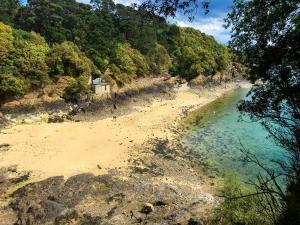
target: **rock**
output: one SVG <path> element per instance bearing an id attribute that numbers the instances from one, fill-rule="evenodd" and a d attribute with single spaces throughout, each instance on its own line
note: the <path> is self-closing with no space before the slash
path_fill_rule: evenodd
<path id="1" fill-rule="evenodd" d="M 0 144 L 0 151 L 8 151 L 10 147 L 10 145 L 5 143 L 6 144 Z"/>
<path id="2" fill-rule="evenodd" d="M 65 210 L 61 212 L 59 216 L 56 217 L 54 221 L 54 225 L 69 224 L 70 221 L 73 220 L 78 220 L 79 216 L 77 212 L 75 210 L 65 209 Z"/>
<path id="3" fill-rule="evenodd" d="M 194 218 L 190 218 L 188 221 L 188 225 L 204 225 L 204 223 L 202 221 L 193 219 Z"/>
<path id="4" fill-rule="evenodd" d="M 9 120 L 0 112 L 0 124 L 3 124 Z"/>
<path id="5" fill-rule="evenodd" d="M 152 205 L 157 206 L 164 206 L 168 204 L 163 201 L 157 200 L 159 201 L 157 201 Z"/>
<path id="6" fill-rule="evenodd" d="M 145 203 L 141 210 L 139 211 L 142 213 L 147 215 L 154 211 L 154 206 L 153 205 L 149 203 Z"/>
<path id="7" fill-rule="evenodd" d="M 205 194 L 200 195 L 202 196 L 198 196 L 198 197 L 193 199 L 192 202 L 193 205 L 201 204 L 202 205 L 211 205 L 216 204 L 216 199 L 211 195 L 207 193 Z"/>
<path id="8" fill-rule="evenodd" d="M 48 123 L 60 123 L 64 122 L 64 118 L 60 116 L 56 115 L 53 116 L 48 118 Z"/>

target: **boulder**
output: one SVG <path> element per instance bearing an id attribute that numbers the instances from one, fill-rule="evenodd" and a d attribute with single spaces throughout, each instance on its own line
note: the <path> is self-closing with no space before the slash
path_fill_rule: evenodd
<path id="1" fill-rule="evenodd" d="M 48 123 L 60 123 L 64 122 L 65 119 L 61 116 L 57 115 L 55 115 L 48 118 Z"/>
<path id="2" fill-rule="evenodd" d="M 188 225 L 204 225 L 204 223 L 200 220 L 198 220 L 191 218 L 188 220 Z"/>
<path id="3" fill-rule="evenodd" d="M 149 203 L 145 203 L 140 211 L 142 213 L 147 215 L 154 211 L 154 206 L 153 205 Z"/>

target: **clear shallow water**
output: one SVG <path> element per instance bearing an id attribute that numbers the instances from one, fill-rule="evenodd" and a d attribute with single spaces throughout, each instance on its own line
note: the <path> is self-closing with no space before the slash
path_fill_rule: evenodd
<path id="1" fill-rule="evenodd" d="M 282 159 L 284 154 L 283 149 L 276 145 L 273 139 L 268 137 L 267 131 L 257 122 L 253 122 L 247 117 L 240 118 L 240 114 L 237 109 L 237 103 L 246 96 L 248 89 L 238 89 L 234 91 L 194 112 L 184 121 L 185 130 L 183 140 L 186 146 L 200 152 L 201 159 L 206 166 L 212 171 L 216 171 L 218 175 L 224 175 L 228 173 L 238 173 L 244 179 L 252 179 L 260 170 L 255 166 L 241 162 L 242 155 L 241 150 L 241 142 L 245 148 L 256 154 L 257 157 L 267 165 L 272 167 L 271 159 Z"/>

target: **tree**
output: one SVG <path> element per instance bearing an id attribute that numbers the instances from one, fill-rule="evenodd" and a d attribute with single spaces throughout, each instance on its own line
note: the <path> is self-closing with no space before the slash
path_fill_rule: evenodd
<path id="1" fill-rule="evenodd" d="M 146 10 L 152 13 L 153 14 L 158 14 L 163 15 L 167 17 L 169 16 L 174 17 L 176 16 L 176 12 L 181 11 L 186 15 L 188 15 L 189 20 L 193 20 L 195 12 L 199 7 L 199 3 L 203 9 L 204 9 L 206 14 L 209 12 L 209 0 L 198 1 L 194 0 L 186 0 L 180 1 L 174 0 L 168 1 L 170 0 L 147 0 L 142 2 L 143 3 L 139 5 L 135 4 L 135 6 Z"/>
<path id="2" fill-rule="evenodd" d="M 88 81 L 89 76 L 93 74 L 95 75 L 99 75 L 99 72 L 94 65 L 79 49 L 74 43 L 70 42 L 64 42 L 60 44 L 55 44 L 50 51 L 47 56 L 47 63 L 50 68 L 50 74 L 52 77 L 65 76 L 71 76 L 77 78 L 81 76 L 85 77 Z"/>
<path id="3" fill-rule="evenodd" d="M 49 42 L 61 42 L 66 40 L 66 35 L 63 31 L 63 26 L 62 28 L 64 10 L 62 6 L 59 4 L 58 0 L 53 1 L 47 0 L 28 0 L 28 4 L 19 11 L 16 17 L 16 26 L 23 29 L 27 31 L 31 31 L 32 30 L 46 37 Z"/>
<path id="4" fill-rule="evenodd" d="M 10 59 L 13 59 L 13 64 L 17 69 L 19 74 L 27 80 L 28 85 L 31 90 L 43 87 L 46 84 L 50 82 L 48 74 L 49 69 L 45 61 L 46 60 L 46 56 L 50 48 L 43 38 L 39 35 L 33 32 L 29 33 L 21 30 L 14 30 L 13 34 L 14 38 L 14 49 L 11 53 Z"/>
<path id="5" fill-rule="evenodd" d="M 171 64 L 171 59 L 168 53 L 168 52 L 165 48 L 165 47 L 159 44 L 156 44 L 154 48 L 150 49 L 150 50 L 147 55 L 147 57 L 150 67 L 152 73 L 157 74 L 161 74 L 165 72 L 168 72 L 169 69 Z"/>
<path id="6" fill-rule="evenodd" d="M 43 87 L 45 85 L 50 81 L 48 74 L 48 67 L 45 62 L 46 56 L 49 50 L 49 46 L 41 36 L 33 32 L 29 33 L 21 30 L 16 30 L 7 25 L 0 23 L 0 84 L 0 94 L 2 102 L 12 98 L 21 96 L 28 91 Z"/>
<path id="7" fill-rule="evenodd" d="M 22 78 L 14 76 L 13 74 L 7 73 L 3 73 L 3 71 L 1 71 L 0 76 L 0 104 L 9 99 L 14 98 L 12 97 L 22 96 L 27 90 L 26 84 Z"/>
<path id="8" fill-rule="evenodd" d="M 18 8 L 13 18 L 14 26 L 28 32 L 15 31 L 21 35 L 21 41 L 15 39 L 14 43 L 20 45 L 20 49 L 15 48 L 14 52 L 19 61 L 13 60 L 14 64 L 6 64 L 6 70 L 17 70 L 30 84 L 30 89 L 42 87 L 47 81 L 48 65 L 51 78 L 51 82 L 64 73 L 70 73 L 67 75 L 76 76 L 78 67 L 73 70 L 55 59 L 56 56 L 61 59 L 59 51 L 66 52 L 67 55 L 78 50 L 67 49 L 66 45 L 58 47 L 58 45 L 67 42 L 74 43 L 80 51 L 84 53 L 102 73 L 109 69 L 111 77 L 121 85 L 139 77 L 152 73 L 158 74 L 165 72 L 191 79 L 201 74 L 211 76 L 224 69 L 228 63 L 226 56 L 227 48 L 218 44 L 213 38 L 193 29 L 181 29 L 175 25 L 169 25 L 164 18 L 146 10 L 142 7 L 137 8 L 116 4 L 111 0 L 92 0 L 90 5 L 81 3 L 74 0 L 28 0 L 26 5 Z M 46 67 L 41 56 L 47 52 L 46 46 L 42 44 L 28 43 L 22 41 L 32 30 L 46 38 L 47 45 L 54 46 L 49 55 Z M 0 48 L 4 55 L 8 56 L 5 51 L 9 52 L 9 43 L 13 44 L 7 39 Z M 39 66 L 35 67 L 35 71 L 29 71 L 35 61 Z M 20 67 L 22 72 L 15 68 Z M 30 54 L 31 59 L 25 54 Z M 180 2 L 177 6 L 183 6 Z"/>
<path id="9" fill-rule="evenodd" d="M 175 33 L 174 38 L 170 38 L 171 45 L 168 45 L 171 51 L 171 55 L 173 56 L 173 64 L 171 70 L 172 73 L 177 75 L 177 74 L 188 80 L 190 80 L 200 75 L 210 77 L 214 76 L 217 72 L 221 72 L 227 68 L 230 63 L 230 55 L 226 46 L 218 44 L 212 36 L 208 36 L 204 34 L 199 31 L 192 28 L 179 28 L 179 34 Z"/>
<path id="10" fill-rule="evenodd" d="M 89 91 L 89 80 L 91 76 L 100 76 L 100 72 L 92 62 L 92 61 L 85 56 L 74 43 L 70 42 L 62 42 L 64 43 L 54 45 L 47 56 L 46 61 L 50 69 L 50 76 L 57 81 L 59 77 L 63 76 L 67 76 L 75 78 L 65 90 L 64 99 L 67 101 L 78 102 L 83 94 L 87 94 Z"/>
<path id="11" fill-rule="evenodd" d="M 18 10 L 20 6 L 20 4 L 19 0 L 1 0 L 0 11 L 0 21 L 2 21 L 7 24 L 13 24 L 14 22 L 14 17 L 15 17 Z"/>
<path id="12" fill-rule="evenodd" d="M 9 53 L 12 51 L 13 47 L 13 40 L 12 29 L 11 27 L 0 22 L 0 66 L 2 66 L 8 63 L 9 59 Z"/>
<path id="13" fill-rule="evenodd" d="M 112 65 L 110 66 L 110 70 L 112 73 L 111 75 L 120 87 L 121 86 L 129 82 L 138 77 L 146 76 L 149 72 L 149 66 L 145 57 L 138 50 L 131 48 L 130 44 L 124 43 L 126 44 L 118 44 L 112 57 L 111 61 Z"/>
<path id="14" fill-rule="evenodd" d="M 279 162 L 280 170 L 279 174 L 273 171 L 276 176 L 270 177 L 273 179 L 264 179 L 259 188 L 264 188 L 274 193 L 275 199 L 279 199 L 281 206 L 281 213 L 275 222 L 281 224 L 300 224 L 300 198 L 299 194 L 300 184 L 300 44 L 299 40 L 300 34 L 300 25 L 299 4 L 299 0 L 267 0 L 263 1 L 255 0 L 247 1 L 235 0 L 233 10 L 228 16 L 227 25 L 232 27 L 232 39 L 230 43 L 231 47 L 241 56 L 245 65 L 249 68 L 251 82 L 259 80 L 259 84 L 253 87 L 248 95 L 249 97 L 239 105 L 239 109 L 244 113 L 249 114 L 253 120 L 259 120 L 280 145 L 286 149 L 288 157 L 285 161 Z M 276 194 L 277 176 L 285 176 L 287 184 L 287 190 L 282 194 Z M 271 170 L 269 175 L 274 173 Z"/>

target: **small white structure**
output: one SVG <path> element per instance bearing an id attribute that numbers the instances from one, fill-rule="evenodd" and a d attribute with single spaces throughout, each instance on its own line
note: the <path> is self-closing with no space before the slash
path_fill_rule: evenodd
<path id="1" fill-rule="evenodd" d="M 95 78 L 97 79 L 92 80 L 92 87 L 95 95 L 102 95 L 106 93 L 110 93 L 111 90 L 110 85 L 100 78 Z"/>

